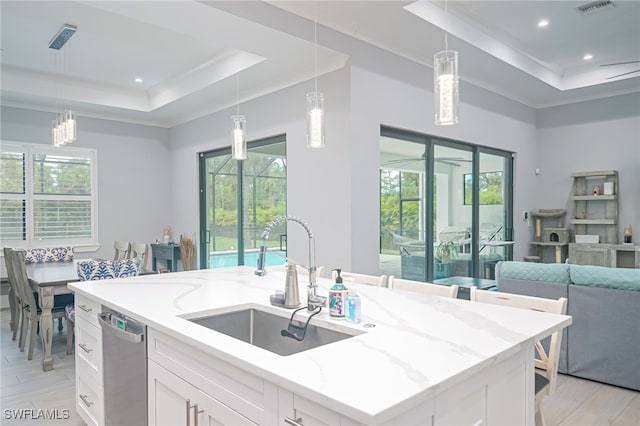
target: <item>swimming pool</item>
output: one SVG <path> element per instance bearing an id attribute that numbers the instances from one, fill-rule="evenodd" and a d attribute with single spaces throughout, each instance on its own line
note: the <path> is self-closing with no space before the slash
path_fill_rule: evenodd
<path id="1" fill-rule="evenodd" d="M 215 268 L 237 266 L 238 257 L 236 252 L 232 252 L 228 253 L 214 253 L 210 254 L 209 268 Z M 284 265 L 285 261 L 282 257 L 278 256 L 272 253 L 278 253 L 284 256 L 287 252 L 276 250 L 270 250 L 266 257 L 266 266 Z M 244 258 L 246 266 L 257 267 L 258 251 L 245 252 Z"/>

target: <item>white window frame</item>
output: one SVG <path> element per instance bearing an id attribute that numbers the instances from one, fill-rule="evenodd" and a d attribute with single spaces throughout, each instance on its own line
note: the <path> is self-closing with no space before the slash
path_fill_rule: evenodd
<path id="1" fill-rule="evenodd" d="M 63 146 L 65 147 L 56 147 L 40 144 L 33 144 L 8 141 L 1 141 L 0 152 L 21 152 L 25 154 L 25 194 L 10 194 L 0 193 L 0 199 L 25 199 L 25 218 L 26 240 L 3 240 L 2 245 L 17 247 L 34 247 L 71 246 L 90 250 L 99 246 L 98 239 L 98 190 L 97 179 L 98 175 L 97 164 L 97 149 Z M 42 195 L 33 193 L 33 178 L 34 156 L 37 154 L 53 155 L 75 157 L 90 158 L 91 196 L 65 195 Z M 49 199 L 65 200 L 91 200 L 91 238 L 69 238 L 36 240 L 34 234 L 34 200 Z M 77 251 L 87 251 L 81 249 Z"/>

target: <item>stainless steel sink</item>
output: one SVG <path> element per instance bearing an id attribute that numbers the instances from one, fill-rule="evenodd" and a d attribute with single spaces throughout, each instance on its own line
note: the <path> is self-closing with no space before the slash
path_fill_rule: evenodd
<path id="1" fill-rule="evenodd" d="M 239 310 L 189 319 L 192 322 L 283 356 L 290 355 L 349 338 L 360 333 L 354 330 L 353 334 L 343 332 L 315 325 L 309 324 L 304 338 L 301 342 L 281 335 L 281 330 L 287 329 L 290 319 L 254 308 L 243 308 Z"/>

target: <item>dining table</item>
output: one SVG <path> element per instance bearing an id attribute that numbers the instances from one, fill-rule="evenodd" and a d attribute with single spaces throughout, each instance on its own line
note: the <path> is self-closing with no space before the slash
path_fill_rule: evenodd
<path id="1" fill-rule="evenodd" d="M 77 274 L 77 263 L 85 259 L 80 259 L 68 262 L 51 262 L 28 264 L 26 268 L 28 278 L 33 291 L 38 293 L 39 297 L 38 301 L 41 312 L 39 324 L 43 350 L 42 367 L 43 371 L 48 371 L 53 369 L 52 349 L 53 325 L 52 309 L 54 305 L 54 296 L 57 295 L 73 293 L 67 286 L 67 283 L 80 281 Z"/>
<path id="2" fill-rule="evenodd" d="M 42 367 L 43 371 L 49 371 L 53 369 L 52 349 L 53 331 L 54 326 L 53 322 L 52 309 L 54 305 L 54 295 L 69 294 L 73 292 L 67 287 L 68 283 L 80 281 L 77 272 L 77 264 L 82 261 L 91 260 L 102 260 L 100 259 L 74 259 L 73 261 L 65 262 L 51 262 L 28 264 L 26 268 L 28 278 L 33 291 L 38 293 L 39 297 L 38 301 L 41 312 L 39 322 L 43 351 Z M 140 271 L 138 275 L 143 275 L 155 273 L 154 271 Z"/>

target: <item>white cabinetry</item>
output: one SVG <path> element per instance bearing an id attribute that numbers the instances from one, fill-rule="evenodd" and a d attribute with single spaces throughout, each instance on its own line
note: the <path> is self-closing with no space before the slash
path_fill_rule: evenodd
<path id="1" fill-rule="evenodd" d="M 200 350 L 187 345 L 165 334 L 148 329 L 148 409 L 150 425 L 177 425 L 196 426 L 200 424 L 306 426 L 320 425 L 343 426 L 363 425 L 348 416 L 337 412 L 329 400 L 323 405 L 295 393 L 283 387 L 279 387 Z M 533 373 L 533 352 L 531 343 L 501 362 L 488 365 L 478 373 L 465 378 L 382 424 L 386 426 L 431 425 L 435 426 L 460 425 L 476 426 L 504 424 L 533 425 L 534 414 Z"/>
<path id="2" fill-rule="evenodd" d="M 76 317 L 75 321 L 76 385 L 76 411 L 87 425 L 104 425 L 104 395 L 102 373 L 102 345 L 101 330 L 99 326 L 97 316 L 102 308 L 100 304 L 83 296 L 75 295 L 75 307 Z"/>
<path id="3" fill-rule="evenodd" d="M 282 388 L 278 388 L 278 402 L 279 406 L 278 411 L 280 417 L 278 425 L 301 426 L 353 426 L 361 424 L 334 411 L 322 406 Z"/>
<path id="4" fill-rule="evenodd" d="M 198 424 L 245 425 L 256 424 L 277 424 L 277 387 L 251 374 L 213 356 L 162 333 L 148 328 L 148 412 L 150 425 L 181 425 L 194 426 Z M 190 423 L 185 423 L 188 403 L 190 408 Z M 201 413 L 194 417 L 195 405 Z"/>
<path id="5" fill-rule="evenodd" d="M 478 374 L 459 384 L 442 392 L 435 397 L 433 426 L 474 426 L 507 424 L 514 425 L 532 425 L 534 420 L 533 405 L 533 386 L 534 372 L 532 351 L 527 349 L 514 357 L 488 367 Z"/>
<path id="6" fill-rule="evenodd" d="M 149 424 L 159 426 L 170 426 L 183 425 L 187 426 L 210 425 L 228 425 L 251 426 L 256 424 L 214 398 L 170 372 L 153 361 L 149 361 L 148 368 Z"/>

